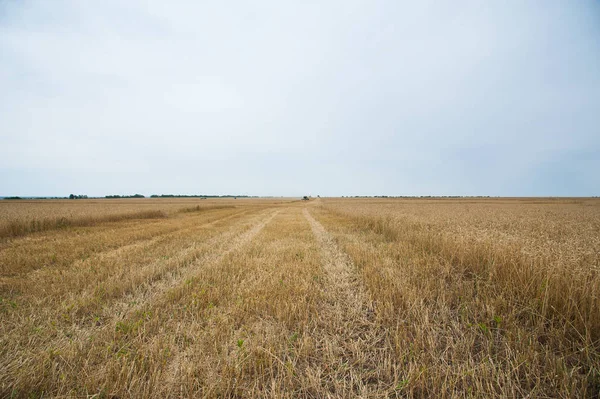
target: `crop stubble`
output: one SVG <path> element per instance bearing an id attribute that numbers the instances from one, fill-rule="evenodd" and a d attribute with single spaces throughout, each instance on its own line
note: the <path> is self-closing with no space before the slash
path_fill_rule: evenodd
<path id="1" fill-rule="evenodd" d="M 101 221 L 89 207 L 90 225 L 79 223 L 4 239 L 0 244 L 0 395 L 74 396 L 97 395 L 164 397 L 440 397 L 469 396 L 594 397 L 600 394 L 600 316 L 599 301 L 600 202 L 592 199 L 538 200 L 507 199 L 469 200 L 326 199 L 307 202 L 273 201 L 152 202 L 167 216 L 159 219 Z M 139 212 L 135 205 L 127 203 L 128 212 Z M 85 221 L 86 213 L 73 216 Z M 103 207 L 98 214 L 111 213 Z"/>

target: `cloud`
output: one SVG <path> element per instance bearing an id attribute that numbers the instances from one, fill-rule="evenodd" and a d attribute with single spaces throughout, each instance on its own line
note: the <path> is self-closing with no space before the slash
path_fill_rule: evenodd
<path id="1" fill-rule="evenodd" d="M 366 1 L 217 3 L 141 1 L 82 2 L 29 0 L 0 2 L 0 176 L 4 195 L 61 195 L 74 191 L 97 195 L 119 192 L 244 193 L 264 195 L 299 195 L 309 192 L 325 195 L 390 194 L 597 195 L 598 179 L 582 170 L 600 167 L 600 140 L 597 111 L 600 107 L 600 29 L 595 18 L 600 9 L 596 2 L 420 2 Z M 564 173 L 576 176 L 565 186 Z M 586 150 L 586 161 L 577 159 Z"/>

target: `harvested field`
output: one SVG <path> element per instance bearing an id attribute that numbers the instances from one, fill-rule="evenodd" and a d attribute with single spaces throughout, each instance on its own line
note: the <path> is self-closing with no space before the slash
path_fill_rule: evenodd
<path id="1" fill-rule="evenodd" d="M 34 232 L 77 226 L 90 226 L 105 222 L 115 222 L 132 219 L 148 219 L 163 218 L 177 212 L 194 212 L 217 208 L 233 207 L 239 204 L 248 205 L 248 200 L 254 203 L 268 203 L 272 204 L 281 203 L 282 200 L 217 199 L 201 200 L 197 198 L 182 198 L 165 200 L 149 198 L 150 199 L 105 199 L 77 200 L 10 200 L 0 201 L 0 239 L 7 237 L 21 236 Z"/>
<path id="2" fill-rule="evenodd" d="M 248 199 L 207 200 L 177 199 L 60 201 L 0 201 L 0 231 L 9 231 L 6 226 L 63 218 L 69 222 L 0 235 L 0 397 L 374 397 L 600 397 L 600 199 L 319 199 L 308 201 Z"/>

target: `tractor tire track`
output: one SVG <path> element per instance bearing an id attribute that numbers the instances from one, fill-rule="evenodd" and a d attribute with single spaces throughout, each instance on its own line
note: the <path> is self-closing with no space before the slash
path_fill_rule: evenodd
<path id="1" fill-rule="evenodd" d="M 315 362 L 314 378 L 325 379 L 327 385 L 332 385 L 334 391 L 342 396 L 363 396 L 386 387 L 390 384 L 384 382 L 377 373 L 379 366 L 378 362 L 385 340 L 385 331 L 376 321 L 373 304 L 361 281 L 357 271 L 350 257 L 340 249 L 333 238 L 305 207 L 303 213 L 310 225 L 322 253 L 323 265 L 326 276 L 323 288 L 325 300 L 317 317 L 319 327 L 314 333 L 319 345 L 322 358 Z"/>

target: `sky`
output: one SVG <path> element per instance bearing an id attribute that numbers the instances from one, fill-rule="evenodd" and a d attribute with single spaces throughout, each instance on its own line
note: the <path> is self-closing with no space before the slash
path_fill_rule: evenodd
<path id="1" fill-rule="evenodd" d="M 31 0 L 0 0 L 0 195 L 43 196 L 130 194 L 237 194 L 273 196 L 412 195 L 600 196 L 600 2 L 591 0 L 389 1 L 364 0 L 296 1 Z"/>

